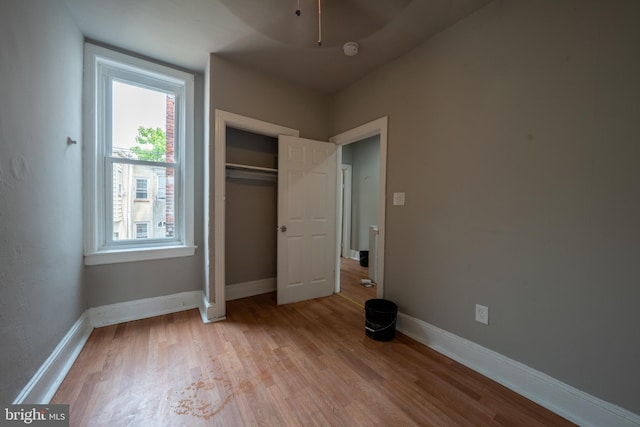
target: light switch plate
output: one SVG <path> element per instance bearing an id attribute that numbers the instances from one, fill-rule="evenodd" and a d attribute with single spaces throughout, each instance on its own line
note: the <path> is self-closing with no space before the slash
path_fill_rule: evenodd
<path id="1" fill-rule="evenodd" d="M 406 205 L 405 204 L 405 193 L 403 192 L 394 192 L 393 195 L 393 205 L 400 206 Z"/>

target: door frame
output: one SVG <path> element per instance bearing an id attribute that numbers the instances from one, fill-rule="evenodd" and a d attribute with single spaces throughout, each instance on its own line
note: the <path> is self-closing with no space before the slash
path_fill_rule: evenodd
<path id="1" fill-rule="evenodd" d="M 372 136 L 379 135 L 380 141 L 380 161 L 378 223 L 379 234 L 378 241 L 378 282 L 376 285 L 376 298 L 384 298 L 384 265 L 386 221 L 385 223 L 386 209 L 386 181 L 387 159 L 387 148 L 388 116 L 382 117 L 341 133 L 329 139 L 330 142 L 334 142 L 338 146 L 337 155 L 338 170 L 341 174 L 342 154 L 342 146 L 362 140 Z M 339 291 L 340 269 L 340 257 L 336 256 L 336 291 Z M 337 210 L 336 215 L 337 216 L 336 233 L 341 233 L 342 228 L 342 215 Z M 340 235 L 336 234 L 337 254 L 340 254 Z M 342 193 L 337 190 L 337 194 Z M 340 182 L 339 176 L 337 182 Z M 341 201 L 338 201 L 338 207 Z"/>
<path id="2" fill-rule="evenodd" d="M 225 230 L 226 222 L 225 218 L 226 176 L 226 128 L 230 127 L 258 134 L 275 137 L 282 134 L 299 137 L 299 130 L 282 126 L 218 109 L 215 109 L 215 126 L 213 182 L 213 211 L 214 215 L 213 224 L 214 235 L 212 245 L 208 237 L 205 242 L 205 299 L 205 305 L 208 321 L 213 321 L 225 318 L 226 314 L 226 301 L 225 288 L 226 284 L 225 265 Z M 213 265 L 211 265 L 211 254 L 209 249 L 213 245 Z M 208 214 L 205 221 L 209 221 Z M 208 228 L 209 223 L 204 226 Z"/>
<path id="3" fill-rule="evenodd" d="M 341 231 L 340 253 L 339 256 L 345 258 L 351 258 L 351 208 L 352 178 L 352 165 L 346 164 L 341 164 L 341 183 L 339 183 L 339 190 L 343 193 L 338 197 L 341 205 L 339 210 L 342 218 L 335 223 L 342 222 Z M 336 283 L 336 291 L 339 291 L 339 283 Z"/>

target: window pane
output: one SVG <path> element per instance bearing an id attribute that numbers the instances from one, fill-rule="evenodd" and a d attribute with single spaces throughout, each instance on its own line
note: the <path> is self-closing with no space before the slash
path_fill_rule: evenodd
<path id="1" fill-rule="evenodd" d="M 115 157 L 130 158 L 149 161 L 174 162 L 174 148 L 175 96 L 162 92 L 113 80 L 112 85 L 112 133 L 111 154 Z"/>
<path id="2" fill-rule="evenodd" d="M 146 238 L 174 238 L 175 227 L 174 194 L 174 168 L 122 163 L 113 163 L 113 241 L 119 241 Z M 142 237 L 142 223 L 146 228 L 146 237 Z"/>

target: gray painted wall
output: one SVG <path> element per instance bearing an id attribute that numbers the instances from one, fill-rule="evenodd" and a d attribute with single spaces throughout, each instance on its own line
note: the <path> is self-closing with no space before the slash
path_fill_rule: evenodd
<path id="1" fill-rule="evenodd" d="M 640 414 L 640 337 L 638 332 L 640 291 L 640 108 L 640 58 L 638 54 L 640 1 L 562 0 L 527 2 L 498 0 L 402 57 L 371 74 L 333 99 L 333 134 L 385 115 L 389 115 L 387 192 L 406 191 L 406 207 L 393 206 L 387 199 L 385 297 L 397 302 L 401 311 L 485 346 L 605 400 Z M 476 302 L 490 307 L 490 326 L 473 322 Z"/>
<path id="2" fill-rule="evenodd" d="M 348 144 L 343 146 L 342 151 L 342 163 L 345 164 L 352 165 L 353 163 L 353 148 L 352 148 L 354 144 Z"/>
<path id="3" fill-rule="evenodd" d="M 26 0 L 3 1 L 0 6 L 0 315 L 0 402 L 11 403 L 87 307 L 83 286 L 82 225 L 81 107 L 83 38 L 60 2 Z M 78 141 L 77 145 L 66 145 L 67 136 Z"/>
<path id="4" fill-rule="evenodd" d="M 328 128 L 329 117 L 328 100 L 326 96 L 278 78 L 263 74 L 212 54 L 210 58 L 210 80 L 211 100 L 210 123 L 214 123 L 215 109 L 219 109 L 233 113 L 300 130 L 301 137 L 327 141 L 329 137 Z"/>
<path id="5" fill-rule="evenodd" d="M 380 147 L 379 136 L 375 136 L 347 145 L 351 148 L 352 158 L 352 206 L 351 249 L 358 251 L 369 250 L 369 225 L 378 225 L 379 190 Z"/>

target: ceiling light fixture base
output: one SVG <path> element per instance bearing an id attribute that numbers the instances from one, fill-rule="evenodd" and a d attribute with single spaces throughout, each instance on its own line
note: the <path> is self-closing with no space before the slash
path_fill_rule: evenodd
<path id="1" fill-rule="evenodd" d="M 359 44 L 355 42 L 348 42 L 344 44 L 343 49 L 345 55 L 351 57 L 352 57 L 358 54 L 359 48 Z"/>

